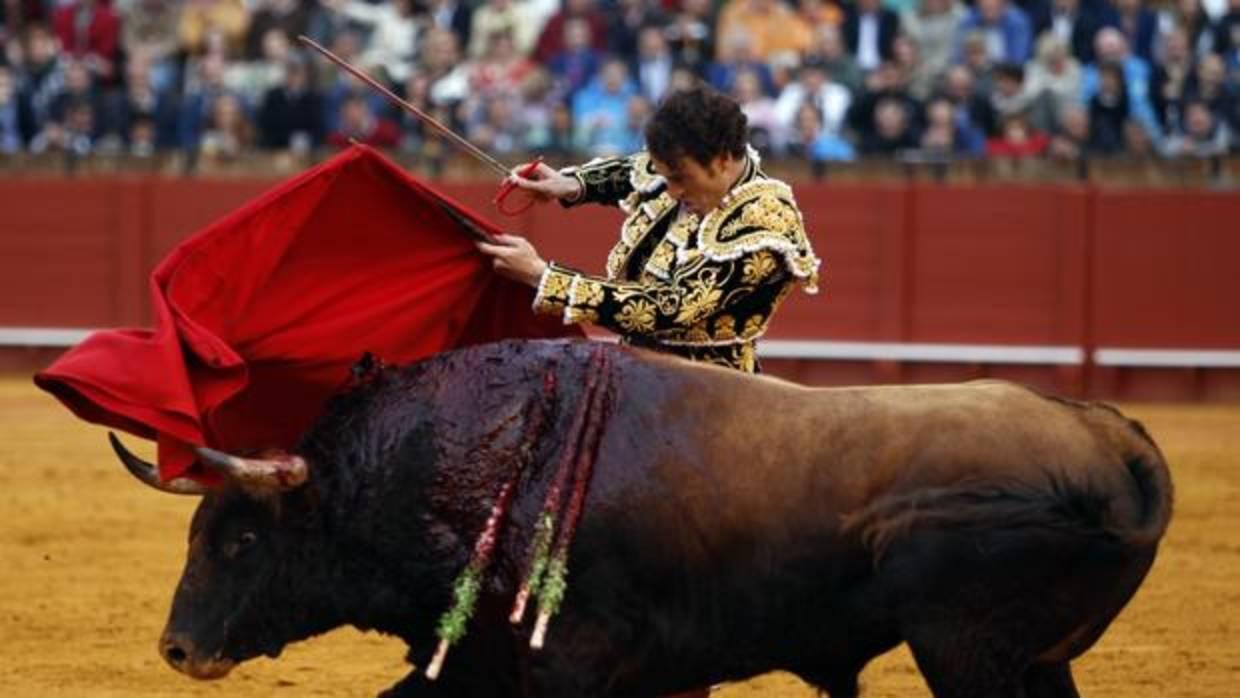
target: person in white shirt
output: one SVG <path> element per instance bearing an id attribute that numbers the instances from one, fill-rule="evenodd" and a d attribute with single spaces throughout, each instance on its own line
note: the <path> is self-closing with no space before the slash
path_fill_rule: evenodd
<path id="1" fill-rule="evenodd" d="M 798 70 L 797 77 L 782 90 L 776 102 L 775 109 L 778 121 L 786 131 L 794 129 L 798 111 L 802 103 L 809 102 L 815 106 L 822 118 L 822 127 L 825 132 L 834 135 L 840 134 L 852 100 L 851 92 L 841 84 L 832 81 L 824 65 L 819 61 L 811 59 L 803 63 Z"/>
<path id="2" fill-rule="evenodd" d="M 412 0 L 394 0 L 381 4 L 371 4 L 357 0 L 323 0 L 324 6 L 342 14 L 352 21 L 367 25 L 372 28 L 371 36 L 361 58 L 365 67 L 382 69 L 390 82 L 404 82 L 412 73 L 417 52 L 418 22 Z"/>
<path id="3" fill-rule="evenodd" d="M 542 14 L 543 6 L 511 0 L 488 0 L 474 10 L 467 53 L 470 58 L 479 59 L 487 53 L 488 45 L 488 38 L 497 32 L 506 31 L 510 33 L 516 52 L 523 56 L 529 56 L 548 18 Z"/>

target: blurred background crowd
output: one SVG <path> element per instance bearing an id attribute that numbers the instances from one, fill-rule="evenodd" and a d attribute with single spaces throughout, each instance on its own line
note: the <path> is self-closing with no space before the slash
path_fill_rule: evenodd
<path id="1" fill-rule="evenodd" d="M 141 157 L 172 150 L 225 159 L 262 149 L 300 155 L 344 146 L 352 139 L 386 149 L 422 153 L 445 147 L 428 129 L 297 43 L 303 33 L 389 84 L 393 89 L 496 155 L 536 152 L 561 161 L 639 150 L 644 122 L 663 94 L 700 79 L 737 98 L 748 116 L 754 145 L 768 155 L 822 162 L 910 155 L 953 158 L 1209 157 L 1240 150 L 1240 0 L 973 0 L 721 0 L 0 0 L 0 153 L 121 153 Z"/>

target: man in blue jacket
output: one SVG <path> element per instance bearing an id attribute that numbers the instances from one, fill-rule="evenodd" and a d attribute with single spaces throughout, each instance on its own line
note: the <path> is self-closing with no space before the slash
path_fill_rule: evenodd
<path id="1" fill-rule="evenodd" d="M 960 38 L 957 45 L 963 44 L 963 38 L 974 32 L 980 32 L 985 36 L 989 56 L 994 62 L 1018 64 L 1023 64 L 1030 59 L 1032 44 L 1032 28 L 1028 17 L 1023 10 L 1010 5 L 1007 0 L 977 0 L 975 7 L 969 11 L 960 28 Z"/>

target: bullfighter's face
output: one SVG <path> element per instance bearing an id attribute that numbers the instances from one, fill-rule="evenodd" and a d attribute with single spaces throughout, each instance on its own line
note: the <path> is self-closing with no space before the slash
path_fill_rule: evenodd
<path id="1" fill-rule="evenodd" d="M 668 184 L 667 193 L 697 215 L 702 216 L 718 206 L 739 175 L 745 162 L 723 153 L 704 165 L 689 157 L 682 157 L 678 163 L 670 164 L 652 158 L 653 167 L 658 174 L 664 177 Z"/>

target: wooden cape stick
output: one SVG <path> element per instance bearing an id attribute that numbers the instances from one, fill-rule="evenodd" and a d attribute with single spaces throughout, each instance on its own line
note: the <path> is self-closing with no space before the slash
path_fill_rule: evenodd
<path id="1" fill-rule="evenodd" d="M 390 101 L 438 131 L 456 145 L 503 176 L 505 180 L 494 200 L 501 212 L 507 215 L 516 215 L 528 209 L 534 202 L 532 197 L 525 206 L 519 209 L 505 209 L 502 204 L 505 199 L 517 186 L 515 180 L 511 179 L 512 171 L 502 163 L 422 110 L 397 95 L 381 83 L 355 67 L 326 48 L 304 35 L 299 35 L 298 40 L 317 52 L 342 69 L 380 93 Z M 530 177 L 542 161 L 541 157 L 529 163 L 516 174 L 520 177 Z M 477 239 L 490 239 L 467 226 Z"/>
<path id="2" fill-rule="evenodd" d="M 437 130 L 456 145 L 506 178 L 511 174 L 511 170 L 503 164 L 425 112 L 397 95 L 381 83 L 355 67 L 326 48 L 302 34 L 298 40 L 320 54 L 339 67 L 363 82 L 395 104 Z"/>

